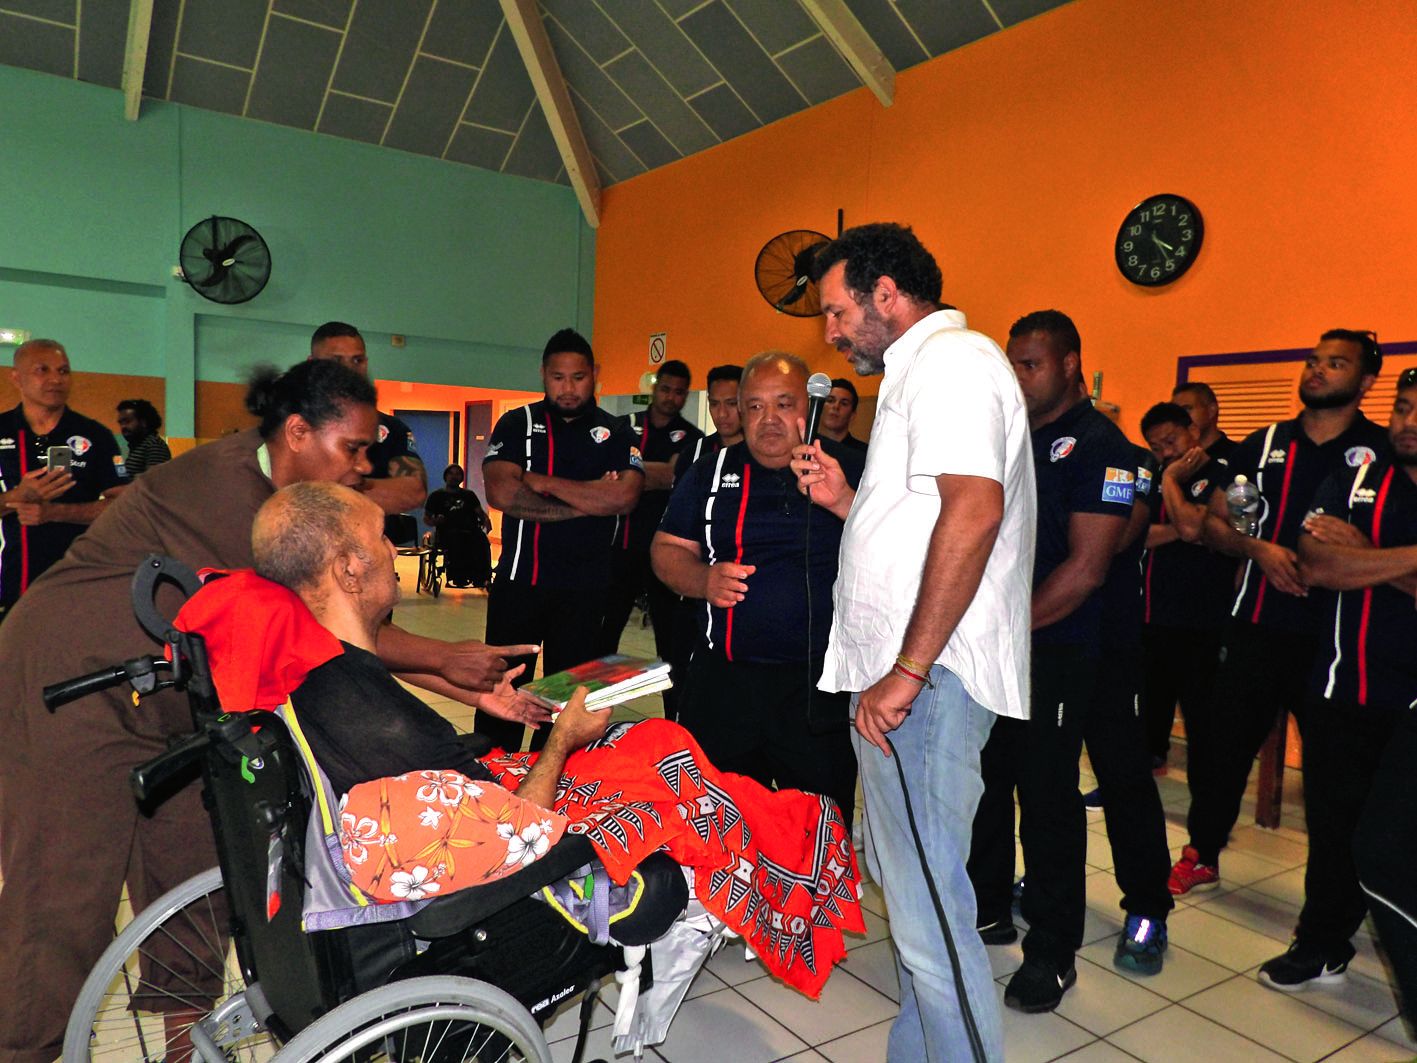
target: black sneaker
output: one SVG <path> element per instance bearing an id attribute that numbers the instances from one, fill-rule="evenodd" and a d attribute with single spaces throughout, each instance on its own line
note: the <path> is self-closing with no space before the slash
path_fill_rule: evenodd
<path id="1" fill-rule="evenodd" d="M 1094 788 L 1093 790 L 1083 795 L 1083 802 L 1085 810 L 1089 814 L 1101 814 L 1104 812 L 1100 788 Z"/>
<path id="2" fill-rule="evenodd" d="M 1011 920 L 1006 918 L 994 921 L 978 926 L 977 930 L 985 946 L 999 946 L 1013 944 L 1019 938 L 1017 929 Z"/>
<path id="3" fill-rule="evenodd" d="M 1006 989 L 1004 1000 L 1007 1007 L 1026 1013 L 1052 1012 L 1059 1005 L 1065 992 L 1076 983 L 1076 968 L 1071 962 L 1064 971 L 1044 960 L 1026 958 L 1023 964 L 1011 979 Z"/>
<path id="4" fill-rule="evenodd" d="M 1295 940 L 1287 952 L 1264 963 L 1258 973 L 1258 981 L 1270 988 L 1285 992 L 1297 992 L 1305 990 L 1312 985 L 1329 985 L 1345 982 L 1349 962 L 1355 954 L 1353 946 L 1346 944 L 1340 952 L 1326 953 Z"/>

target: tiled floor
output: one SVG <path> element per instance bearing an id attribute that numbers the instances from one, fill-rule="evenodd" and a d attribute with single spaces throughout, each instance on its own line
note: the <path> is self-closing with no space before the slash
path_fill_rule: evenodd
<path id="1" fill-rule="evenodd" d="M 1288 996 L 1262 988 L 1254 976 L 1259 963 L 1284 950 L 1302 898 L 1306 841 L 1298 799 L 1299 776 L 1290 772 L 1283 827 L 1273 832 L 1242 825 L 1222 859 L 1224 879 L 1220 889 L 1181 900 L 1169 923 L 1171 945 L 1162 973 L 1149 978 L 1118 972 L 1110 962 L 1121 920 L 1111 855 L 1100 816 L 1089 821 L 1086 940 L 1078 959 L 1078 981 L 1055 1014 L 1028 1016 L 1003 1009 L 1008 1063 L 1202 1060 L 1206 1063 L 1326 1060 L 1345 1063 L 1383 1063 L 1414 1058 L 1417 1045 L 1403 1025 L 1371 936 L 1361 932 L 1348 981 L 1341 987 Z M 879 888 L 868 883 L 863 901 L 868 933 L 850 940 L 848 956 L 830 979 L 820 1001 L 813 1002 L 769 978 L 757 960 L 745 961 L 741 948 L 721 950 L 699 975 L 666 1040 L 645 1058 L 683 1063 L 764 1063 L 779 1060 L 881 1063 L 898 991 L 886 908 Z M 414 632 L 450 639 L 483 637 L 486 597 L 478 591 L 445 590 L 440 600 L 411 594 L 396 610 L 396 621 Z M 1181 771 L 1159 780 L 1173 856 L 1184 842 L 1185 784 Z M 576 1013 L 566 1008 L 547 1029 L 556 1061 L 571 1059 Z M 1022 960 L 1016 945 L 990 950 L 1000 1001 L 1004 984 Z M 609 1027 L 613 1012 L 601 1003 L 587 1057 L 610 1056 Z M 652 638 L 636 614 L 621 645 L 624 652 L 653 655 Z M 471 724 L 472 710 L 451 700 L 429 698 L 431 704 L 463 729 Z M 656 695 L 614 710 L 618 719 L 661 714 Z M 414 565 L 404 558 L 399 566 L 405 591 L 413 587 Z M 1242 823 L 1252 823 L 1253 796 L 1246 799 Z"/>
<path id="2" fill-rule="evenodd" d="M 1150 978 L 1118 972 L 1110 962 L 1122 914 L 1102 817 L 1089 820 L 1086 940 L 1078 961 L 1078 981 L 1056 1013 L 1031 1017 L 1003 1009 L 1008 1063 L 1199 1060 L 1209 1063 L 1328 1060 L 1349 1063 L 1406 1060 L 1417 1054 L 1417 1044 L 1403 1027 L 1370 933 L 1359 934 L 1357 957 L 1346 985 L 1289 996 L 1263 988 L 1255 979 L 1257 965 L 1285 949 L 1302 897 L 1306 841 L 1299 802 L 1300 776 L 1289 772 L 1283 826 L 1274 832 L 1242 825 L 1222 860 L 1224 879 L 1220 889 L 1181 899 L 1169 922 L 1171 945 L 1163 972 Z M 656 1056 L 674 1063 L 754 1063 L 779 1059 L 874 1063 L 884 1060 L 887 1033 L 896 1008 L 896 983 L 885 904 L 877 886 L 866 886 L 867 935 L 849 942 L 848 956 L 815 1003 L 772 980 L 757 961 L 744 961 L 741 949 L 725 949 L 708 962 Z M 482 636 L 485 599 L 479 592 L 446 591 L 438 604 L 422 596 L 400 605 L 397 620 L 413 630 L 445 638 Z M 1173 856 L 1183 844 L 1186 791 L 1183 771 L 1158 779 Z M 570 1060 L 575 1014 L 566 1010 L 549 1029 L 556 1060 Z M 999 992 L 1022 960 L 1016 946 L 990 949 Z M 652 639 L 636 613 L 621 649 L 652 656 Z M 588 1055 L 609 1055 L 609 1009 L 602 1006 Z M 626 716 L 659 715 L 657 697 L 616 710 Z M 437 702 L 439 709 L 464 726 L 471 714 L 453 703 Z M 1245 803 L 1241 824 L 1253 824 L 1253 795 Z"/>

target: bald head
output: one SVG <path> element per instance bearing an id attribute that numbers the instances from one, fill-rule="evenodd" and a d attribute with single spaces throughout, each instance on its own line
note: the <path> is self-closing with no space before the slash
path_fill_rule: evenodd
<path id="1" fill-rule="evenodd" d="M 31 416 L 40 411 L 58 412 L 67 405 L 71 388 L 71 374 L 69 361 L 63 345 L 52 339 L 33 339 L 19 346 L 15 351 L 11 376 L 23 402 Z"/>
<path id="2" fill-rule="evenodd" d="M 256 572 L 305 596 L 318 590 L 331 566 L 339 557 L 367 553 L 360 542 L 360 522 L 371 518 L 371 512 L 383 516 L 375 504 L 349 488 L 329 482 L 298 482 L 280 490 L 264 503 L 253 522 L 252 543 Z"/>

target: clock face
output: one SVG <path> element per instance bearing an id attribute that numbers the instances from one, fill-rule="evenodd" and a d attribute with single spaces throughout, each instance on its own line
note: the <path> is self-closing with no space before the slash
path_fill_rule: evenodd
<path id="1" fill-rule="evenodd" d="M 1201 215 L 1192 202 L 1178 195 L 1164 194 L 1149 197 L 1129 212 L 1118 231 L 1115 246 L 1115 260 L 1118 268 L 1129 281 L 1142 286 L 1160 286 L 1176 280 L 1192 265 L 1201 245 L 1204 231 Z"/>

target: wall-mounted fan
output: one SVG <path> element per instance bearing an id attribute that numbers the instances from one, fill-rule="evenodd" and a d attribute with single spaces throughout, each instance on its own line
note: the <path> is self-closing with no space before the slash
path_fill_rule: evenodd
<path id="1" fill-rule="evenodd" d="M 810 278 L 812 262 L 817 252 L 831 240 L 827 235 L 811 230 L 794 230 L 782 233 L 768 241 L 758 254 L 755 265 L 755 279 L 760 293 L 775 310 L 799 317 L 812 317 L 821 314 L 820 299 L 817 285 Z"/>
<path id="2" fill-rule="evenodd" d="M 180 247 L 180 263 L 183 279 L 201 296 L 217 303 L 236 304 L 248 301 L 261 292 L 270 278 L 271 258 L 267 244 L 255 229 L 245 222 L 230 217 L 212 216 L 194 225 L 183 238 Z"/>

